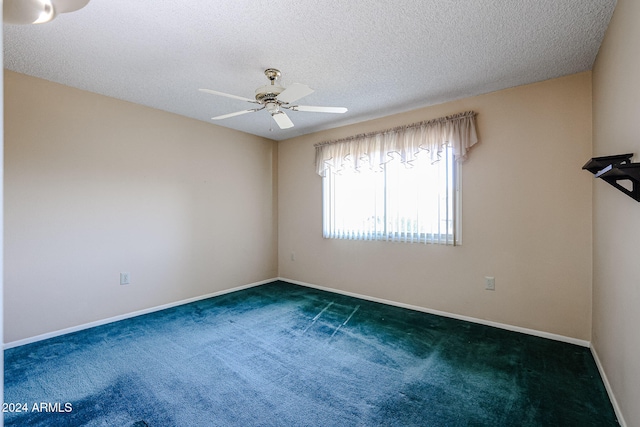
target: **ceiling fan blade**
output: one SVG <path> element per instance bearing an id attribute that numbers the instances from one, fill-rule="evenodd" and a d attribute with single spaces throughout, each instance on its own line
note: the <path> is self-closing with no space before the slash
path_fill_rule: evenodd
<path id="1" fill-rule="evenodd" d="M 80 9 L 86 6 L 90 0 L 52 0 L 55 10 L 60 13 L 65 13 L 75 11 Z"/>
<path id="2" fill-rule="evenodd" d="M 259 111 L 256 109 L 248 109 L 250 110 L 245 110 L 227 114 L 222 115 L 214 117 L 212 117 L 212 120 L 217 120 L 224 119 L 241 115 L 252 112 Z"/>
<path id="3" fill-rule="evenodd" d="M 331 113 L 344 113 L 348 111 L 348 109 L 344 107 L 333 107 L 311 106 L 304 106 L 300 105 L 298 106 L 294 106 L 290 107 L 291 110 L 296 111 L 310 112 Z"/>
<path id="4" fill-rule="evenodd" d="M 199 89 L 199 91 L 206 93 L 227 97 L 229 98 L 241 100 L 253 103 L 257 103 L 257 101 L 247 98 L 216 91 L 208 89 Z"/>
<path id="5" fill-rule="evenodd" d="M 299 83 L 294 83 L 288 87 L 282 92 L 277 96 L 277 100 L 284 103 L 289 103 L 294 102 L 297 100 L 314 92 L 314 90 L 307 86 Z"/>
<path id="6" fill-rule="evenodd" d="M 292 121 L 289 118 L 284 112 L 280 111 L 271 115 L 281 129 L 285 129 L 293 127 L 294 125 Z"/>
<path id="7" fill-rule="evenodd" d="M 3 21 L 9 24 L 24 25 L 48 22 L 56 17 L 56 11 L 51 3 L 38 0 L 5 0 L 3 3 Z"/>

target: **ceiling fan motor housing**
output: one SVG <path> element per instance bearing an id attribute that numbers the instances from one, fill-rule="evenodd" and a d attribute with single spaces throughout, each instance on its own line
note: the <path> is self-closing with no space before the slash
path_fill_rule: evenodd
<path id="1" fill-rule="evenodd" d="M 276 97 L 281 93 L 286 89 L 278 85 L 274 85 L 268 84 L 270 85 L 265 85 L 255 90 L 255 98 L 259 103 L 264 104 L 268 102 L 277 102 Z"/>

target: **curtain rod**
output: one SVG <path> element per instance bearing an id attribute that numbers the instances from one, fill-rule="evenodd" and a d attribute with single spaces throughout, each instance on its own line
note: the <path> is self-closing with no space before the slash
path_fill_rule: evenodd
<path id="1" fill-rule="evenodd" d="M 408 129 L 446 122 L 453 121 L 476 116 L 477 112 L 472 111 L 465 112 L 452 115 L 405 125 L 399 126 L 381 131 L 378 131 L 360 134 L 335 140 L 327 141 L 314 144 L 314 147 L 317 147 L 345 142 L 361 138 L 365 138 L 383 134 L 395 132 Z"/>

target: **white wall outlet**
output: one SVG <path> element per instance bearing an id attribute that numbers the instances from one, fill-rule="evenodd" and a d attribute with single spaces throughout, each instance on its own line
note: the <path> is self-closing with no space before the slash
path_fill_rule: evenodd
<path id="1" fill-rule="evenodd" d="M 495 290 L 495 279 L 496 278 L 487 276 L 486 278 L 485 276 L 485 289 L 488 290 Z"/>
<path id="2" fill-rule="evenodd" d="M 121 272 L 120 275 L 120 285 L 126 285 L 130 284 L 130 273 L 128 272 Z"/>
<path id="3" fill-rule="evenodd" d="M 291 252 L 291 261 L 295 261 L 295 253 L 293 252 Z"/>

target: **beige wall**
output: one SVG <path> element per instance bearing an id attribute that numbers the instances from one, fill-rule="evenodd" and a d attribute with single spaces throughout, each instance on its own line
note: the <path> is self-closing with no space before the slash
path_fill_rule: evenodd
<path id="1" fill-rule="evenodd" d="M 640 426 L 640 331 L 640 260 L 638 256 L 640 241 L 640 204 L 602 181 L 596 179 L 594 186 L 594 267 L 593 344 L 603 366 L 625 420 L 629 426 Z M 593 71 L 594 156 L 635 153 L 634 162 L 640 162 L 640 55 L 638 48 L 640 37 L 640 2 L 629 0 L 619 0 Z"/>
<path id="2" fill-rule="evenodd" d="M 273 141 L 6 71 L 5 82 L 5 340 L 9 342 L 271 278 L 277 277 L 276 212 L 273 162 L 276 148 Z M 132 285 L 119 286 L 119 272 L 131 272 Z"/>
<path id="3" fill-rule="evenodd" d="M 6 249 L 5 254 L 6 342 L 16 340 L 274 277 L 282 277 L 437 310 L 588 340 L 591 317 L 591 176 L 579 169 L 591 155 L 591 74 L 586 73 L 498 92 L 284 141 L 278 144 L 268 140 L 9 72 L 5 75 L 6 104 Z M 313 143 L 473 109 L 478 112 L 480 141 L 463 168 L 463 247 L 449 247 L 329 240 L 321 238 L 321 180 L 313 171 Z M 133 285 L 118 285 L 120 271 L 131 271 Z M 496 292 L 484 291 L 484 277 L 496 276 Z M 276 217 L 276 189 L 281 213 Z"/>
<path id="4" fill-rule="evenodd" d="M 282 277 L 364 295 L 585 340 L 590 340 L 591 308 L 592 175 L 580 169 L 591 156 L 591 73 L 587 72 L 567 77 L 479 96 L 281 142 L 279 146 L 279 273 Z M 473 148 L 463 170 L 463 246 L 450 247 L 379 242 L 366 242 L 323 239 L 321 232 L 321 178 L 313 172 L 314 143 L 443 116 L 469 110 L 476 110 L 481 143 Z M 495 292 L 484 290 L 484 276 L 496 276 Z"/>

